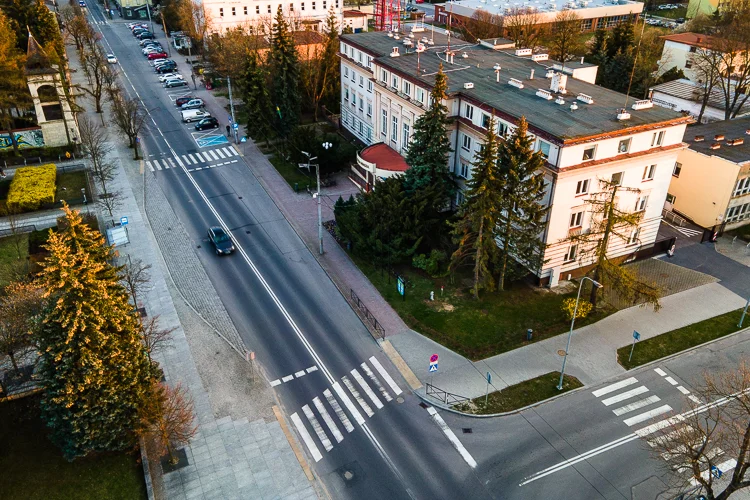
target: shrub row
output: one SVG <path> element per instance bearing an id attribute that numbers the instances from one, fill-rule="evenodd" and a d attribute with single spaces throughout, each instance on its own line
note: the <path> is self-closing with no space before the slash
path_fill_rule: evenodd
<path id="1" fill-rule="evenodd" d="M 56 167 L 53 163 L 36 167 L 26 167 L 17 169 L 12 180 L 8 194 L 7 201 L 8 208 L 20 212 L 37 210 L 43 205 L 51 205 L 55 202 L 56 184 Z"/>

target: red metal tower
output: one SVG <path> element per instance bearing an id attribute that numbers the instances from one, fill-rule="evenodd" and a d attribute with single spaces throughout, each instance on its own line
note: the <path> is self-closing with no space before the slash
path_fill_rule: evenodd
<path id="1" fill-rule="evenodd" d="M 375 29 L 379 31 L 395 31 L 400 30 L 401 6 L 400 0 L 377 0 L 375 7 L 374 18 L 375 16 Z"/>

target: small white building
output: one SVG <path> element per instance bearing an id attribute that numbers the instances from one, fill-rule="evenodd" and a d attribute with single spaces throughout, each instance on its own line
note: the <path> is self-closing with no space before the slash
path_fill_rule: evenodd
<path id="1" fill-rule="evenodd" d="M 680 79 L 656 85 L 650 89 L 650 97 L 654 104 L 679 112 L 688 114 L 696 119 L 700 114 L 702 103 L 702 97 L 705 91 L 703 85 L 684 79 Z M 725 100 L 723 92 L 717 84 L 712 90 L 703 114 L 702 122 L 707 123 L 725 119 Z M 750 103 L 745 103 L 736 117 L 750 116 Z"/>
<path id="2" fill-rule="evenodd" d="M 342 27 L 348 27 L 355 33 L 365 32 L 368 31 L 368 15 L 366 12 L 359 10 L 343 10 L 343 22 Z"/>
<path id="3" fill-rule="evenodd" d="M 277 12 L 278 7 L 281 6 L 285 17 L 292 22 L 294 31 L 310 30 L 317 31 L 322 31 L 325 25 L 325 21 L 329 14 L 329 10 L 333 9 L 337 16 L 337 21 L 341 26 L 342 18 L 342 0 L 291 0 L 286 2 L 272 1 L 228 0 L 202 0 L 208 23 L 209 30 L 216 33 L 221 33 L 236 27 L 263 26 L 270 27 Z"/>
<path id="4" fill-rule="evenodd" d="M 617 181 L 623 186 L 640 189 L 640 194 L 622 191 L 618 199 L 624 210 L 644 212 L 640 227 L 625 238 L 613 238 L 608 245 L 608 256 L 626 258 L 654 244 L 678 152 L 687 146 L 681 141 L 690 117 L 656 106 L 650 101 L 630 101 L 624 110 L 625 96 L 588 82 L 590 70 L 582 72 L 583 81 L 563 73 L 545 55 L 511 47 L 506 42 L 470 44 L 447 39 L 446 35 L 421 32 L 394 34 L 374 32 L 341 36 L 341 125 L 368 146 L 360 154 L 360 164 L 352 172 L 351 179 L 366 191 L 380 178 L 397 174 L 393 154 L 406 155 L 415 122 L 430 104 L 430 92 L 440 63 L 448 78 L 448 97 L 445 102 L 453 121 L 448 131 L 453 150 L 448 165 L 462 185 L 471 178 L 473 157 L 482 145 L 491 117 L 495 117 L 498 134 L 506 137 L 522 116 L 526 117 L 535 146 L 546 158 L 547 197 L 542 202 L 551 205 L 544 234 L 540 235 L 547 246 L 544 257 L 546 263 L 538 275 L 541 283 L 555 286 L 559 280 L 585 272 L 592 263 L 581 259 L 582 250 L 568 240 L 573 233 L 589 231 L 593 218 L 587 200 L 600 189 L 598 180 Z M 381 169 L 377 159 L 382 156 L 388 168 Z M 464 197 L 460 192 L 455 203 L 460 203 Z"/>

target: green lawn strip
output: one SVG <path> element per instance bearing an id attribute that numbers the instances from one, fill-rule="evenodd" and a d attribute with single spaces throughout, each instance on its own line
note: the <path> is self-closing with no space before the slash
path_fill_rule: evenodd
<path id="1" fill-rule="evenodd" d="M 0 289 L 8 285 L 11 281 L 15 281 L 25 275 L 27 271 L 27 266 L 29 233 L 20 233 L 20 234 L 8 236 L 0 238 Z"/>
<path id="2" fill-rule="evenodd" d="M 273 155 L 269 160 L 276 169 L 293 189 L 296 182 L 298 185 L 298 190 L 304 190 L 308 185 L 312 186 L 315 181 L 297 166 L 288 162 L 276 155 Z"/>
<path id="3" fill-rule="evenodd" d="M 86 180 L 86 172 L 82 170 L 78 171 L 66 172 L 58 172 L 57 176 L 55 201 L 66 200 L 75 200 L 77 201 L 83 198 L 82 196 L 81 189 L 85 189 L 88 198 L 90 199 L 90 195 L 88 192 Z"/>
<path id="4" fill-rule="evenodd" d="M 479 300 L 475 300 L 459 275 L 453 284 L 449 278 L 432 279 L 409 267 L 404 273 L 408 280 L 405 298 L 398 294 L 395 278 L 376 268 L 369 261 L 357 256 L 352 256 L 353 260 L 400 316 L 411 328 L 460 354 L 473 360 L 479 360 L 529 344 L 525 337 L 527 329 L 533 329 L 533 342 L 564 333 L 570 324 L 561 310 L 562 301 L 576 294 L 557 294 L 523 284 L 514 284 L 507 291 L 489 293 L 481 292 Z M 577 328 L 595 322 L 614 311 L 603 307 L 588 317 L 576 321 Z M 430 291 L 435 291 L 435 302 L 429 301 Z M 441 285 L 444 289 L 441 295 Z"/>
<path id="5" fill-rule="evenodd" d="M 490 392 L 485 406 L 485 396 L 481 396 L 461 405 L 457 405 L 454 409 L 474 414 L 493 414 L 513 411 L 550 398 L 560 394 L 584 386 L 576 377 L 565 375 L 562 390 L 557 389 L 560 373 L 555 371 L 540 376 L 505 388 L 499 391 Z"/>
<path id="6" fill-rule="evenodd" d="M 628 362 L 632 344 L 617 349 L 617 360 L 627 370 L 644 364 L 685 350 L 704 343 L 727 335 L 740 330 L 737 326 L 742 313 L 742 309 L 733 311 L 686 326 L 636 343 L 633 353 L 632 359 Z"/>
<path id="7" fill-rule="evenodd" d="M 60 451 L 47 439 L 47 429 L 39 417 L 39 397 L 29 397 L 0 404 L 0 420 L 4 425 L 0 426 L 0 491 L 4 500 L 69 499 L 87 500 L 102 499 L 147 499 L 143 473 L 138 453 L 106 453 L 69 462 L 62 458 Z"/>

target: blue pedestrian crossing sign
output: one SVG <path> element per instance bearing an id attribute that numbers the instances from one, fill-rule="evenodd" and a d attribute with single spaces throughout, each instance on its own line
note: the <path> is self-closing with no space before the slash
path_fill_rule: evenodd
<path id="1" fill-rule="evenodd" d="M 429 368 L 429 372 L 431 373 L 439 371 L 438 370 L 438 364 L 436 363 L 432 364 L 430 364 Z"/>
<path id="2" fill-rule="evenodd" d="M 711 466 L 711 472 L 714 476 L 716 479 L 721 478 L 723 472 L 715 466 Z"/>
<path id="3" fill-rule="evenodd" d="M 633 332 L 633 337 L 635 340 L 639 340 L 640 338 L 640 333 L 636 331 Z"/>

